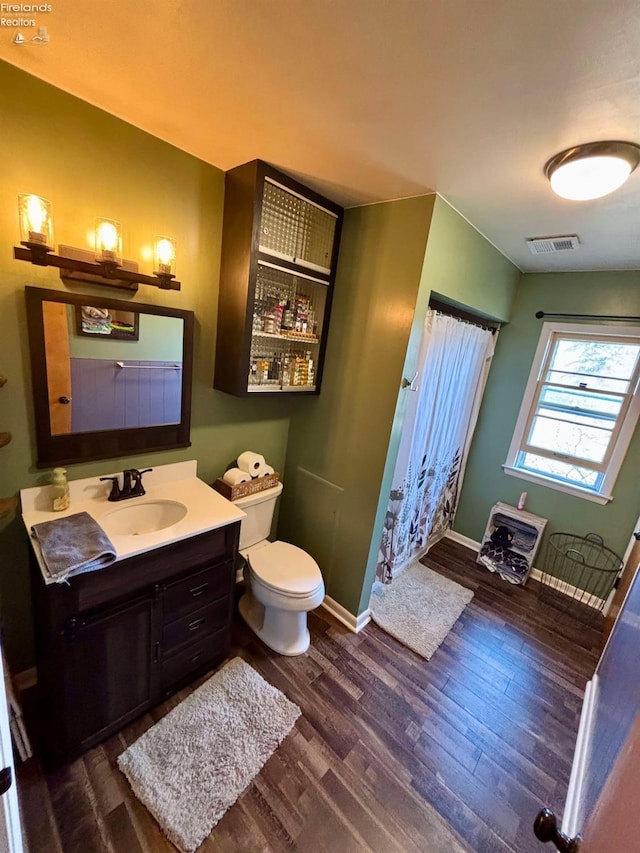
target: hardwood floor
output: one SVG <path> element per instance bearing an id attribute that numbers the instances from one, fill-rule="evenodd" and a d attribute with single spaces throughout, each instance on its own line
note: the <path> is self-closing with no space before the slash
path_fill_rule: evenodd
<path id="1" fill-rule="evenodd" d="M 600 633 L 564 624 L 554 611 L 538 602 L 535 581 L 524 588 L 511 586 L 475 564 L 473 552 L 445 539 L 424 559 L 428 566 L 474 590 L 475 596 L 429 663 L 371 624 L 356 636 L 320 610 L 309 615 L 313 646 L 306 655 L 288 659 L 270 652 L 237 619 L 233 650 L 301 707 L 303 714 L 290 735 L 200 848 L 202 853 L 276 851 L 314 853 L 354 851 L 452 851 L 435 809 L 462 841 L 460 849 L 497 853 L 546 850 L 532 835 L 532 821 L 543 804 L 562 814 L 586 679 L 590 678 L 597 660 Z M 189 688 L 66 767 L 45 776 L 36 758 L 18 768 L 21 802 L 31 853 L 111 851 L 125 853 L 174 851 L 148 813 L 132 795 L 114 760 L 121 751 L 190 692 Z"/>

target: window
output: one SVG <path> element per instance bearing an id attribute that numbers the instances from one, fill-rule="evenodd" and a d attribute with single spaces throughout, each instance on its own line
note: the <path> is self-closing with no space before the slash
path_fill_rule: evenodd
<path id="1" fill-rule="evenodd" d="M 640 396 L 638 389 L 640 374 L 640 329 L 545 323 L 527 386 L 505 468 L 507 473 L 604 503 L 611 499 L 611 491 L 640 413 Z"/>

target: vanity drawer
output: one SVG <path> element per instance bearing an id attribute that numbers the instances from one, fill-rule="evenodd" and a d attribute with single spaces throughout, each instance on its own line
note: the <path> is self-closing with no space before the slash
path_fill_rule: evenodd
<path id="1" fill-rule="evenodd" d="M 229 616 L 230 596 L 226 596 L 211 604 L 189 613 L 165 625 L 162 632 L 162 644 L 163 656 L 183 644 L 227 626 Z"/>
<path id="2" fill-rule="evenodd" d="M 166 689 L 183 680 L 196 671 L 204 669 L 208 665 L 212 665 L 226 656 L 229 642 L 228 632 L 225 627 L 214 633 L 188 645 L 176 653 L 162 660 L 161 688 Z"/>
<path id="3" fill-rule="evenodd" d="M 221 565 L 211 567 L 195 573 L 182 580 L 167 586 L 163 596 L 164 615 L 163 620 L 165 624 L 185 614 L 194 611 L 219 598 L 230 594 L 232 587 L 233 560 Z"/>

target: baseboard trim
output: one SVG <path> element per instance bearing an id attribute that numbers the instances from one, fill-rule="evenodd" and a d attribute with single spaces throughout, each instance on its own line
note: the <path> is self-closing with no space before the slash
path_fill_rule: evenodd
<path id="1" fill-rule="evenodd" d="M 328 596 L 325 596 L 321 606 L 350 630 L 355 633 L 359 633 L 371 619 L 371 613 L 370 609 L 365 610 L 363 613 L 356 617 L 349 611 L 337 602 Z"/>
<path id="2" fill-rule="evenodd" d="M 560 580 L 553 576 L 543 572 L 533 566 L 529 577 L 541 582 L 559 592 L 579 601 L 582 604 L 601 611 L 605 601 L 591 594 L 587 594 L 578 588 Z"/>
<path id="3" fill-rule="evenodd" d="M 480 551 L 481 543 L 463 535 L 451 529 L 450 529 L 445 532 L 445 537 L 465 546 L 470 549 L 476 551 Z"/>
<path id="4" fill-rule="evenodd" d="M 30 688 L 36 685 L 38 680 L 37 670 L 36 666 L 18 673 L 13 677 L 13 681 L 18 691 L 21 692 Z"/>
<path id="5" fill-rule="evenodd" d="M 532 566 L 529 577 L 535 580 L 546 584 L 556 590 L 572 598 L 576 598 L 581 592 L 578 588 L 560 580 Z M 479 552 L 481 545 L 480 543 L 452 530 L 448 530 L 444 536 L 474 551 Z M 580 602 L 595 609 L 601 609 L 604 603 L 601 599 L 588 593 Z"/>

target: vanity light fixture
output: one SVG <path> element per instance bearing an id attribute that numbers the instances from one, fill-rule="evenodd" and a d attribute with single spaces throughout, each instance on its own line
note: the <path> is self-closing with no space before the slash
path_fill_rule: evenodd
<path id="1" fill-rule="evenodd" d="M 28 261 L 39 266 L 51 266 L 59 268 L 61 279 L 111 286 L 136 291 L 139 284 L 146 284 L 169 290 L 181 290 L 181 283 L 175 280 L 175 242 L 169 237 L 156 238 L 154 257 L 156 271 L 151 275 L 140 273 L 136 262 L 122 259 L 122 240 L 120 223 L 113 220 L 100 218 L 96 220 L 95 241 L 95 252 L 68 246 L 59 245 L 57 255 L 53 251 L 53 226 L 50 202 L 34 194 L 20 193 L 18 198 L 21 246 L 14 246 L 14 259 Z"/>
<path id="2" fill-rule="evenodd" d="M 166 276 L 173 278 L 175 274 L 176 244 L 172 238 L 165 236 L 156 236 L 154 243 L 154 274 L 158 276 Z"/>
<path id="3" fill-rule="evenodd" d="M 571 200 L 587 200 L 602 197 L 616 190 L 624 183 L 640 161 L 640 145 L 623 141 L 601 141 L 583 144 L 564 150 L 553 157 L 546 163 L 544 170 L 554 192 L 564 198 Z"/>

